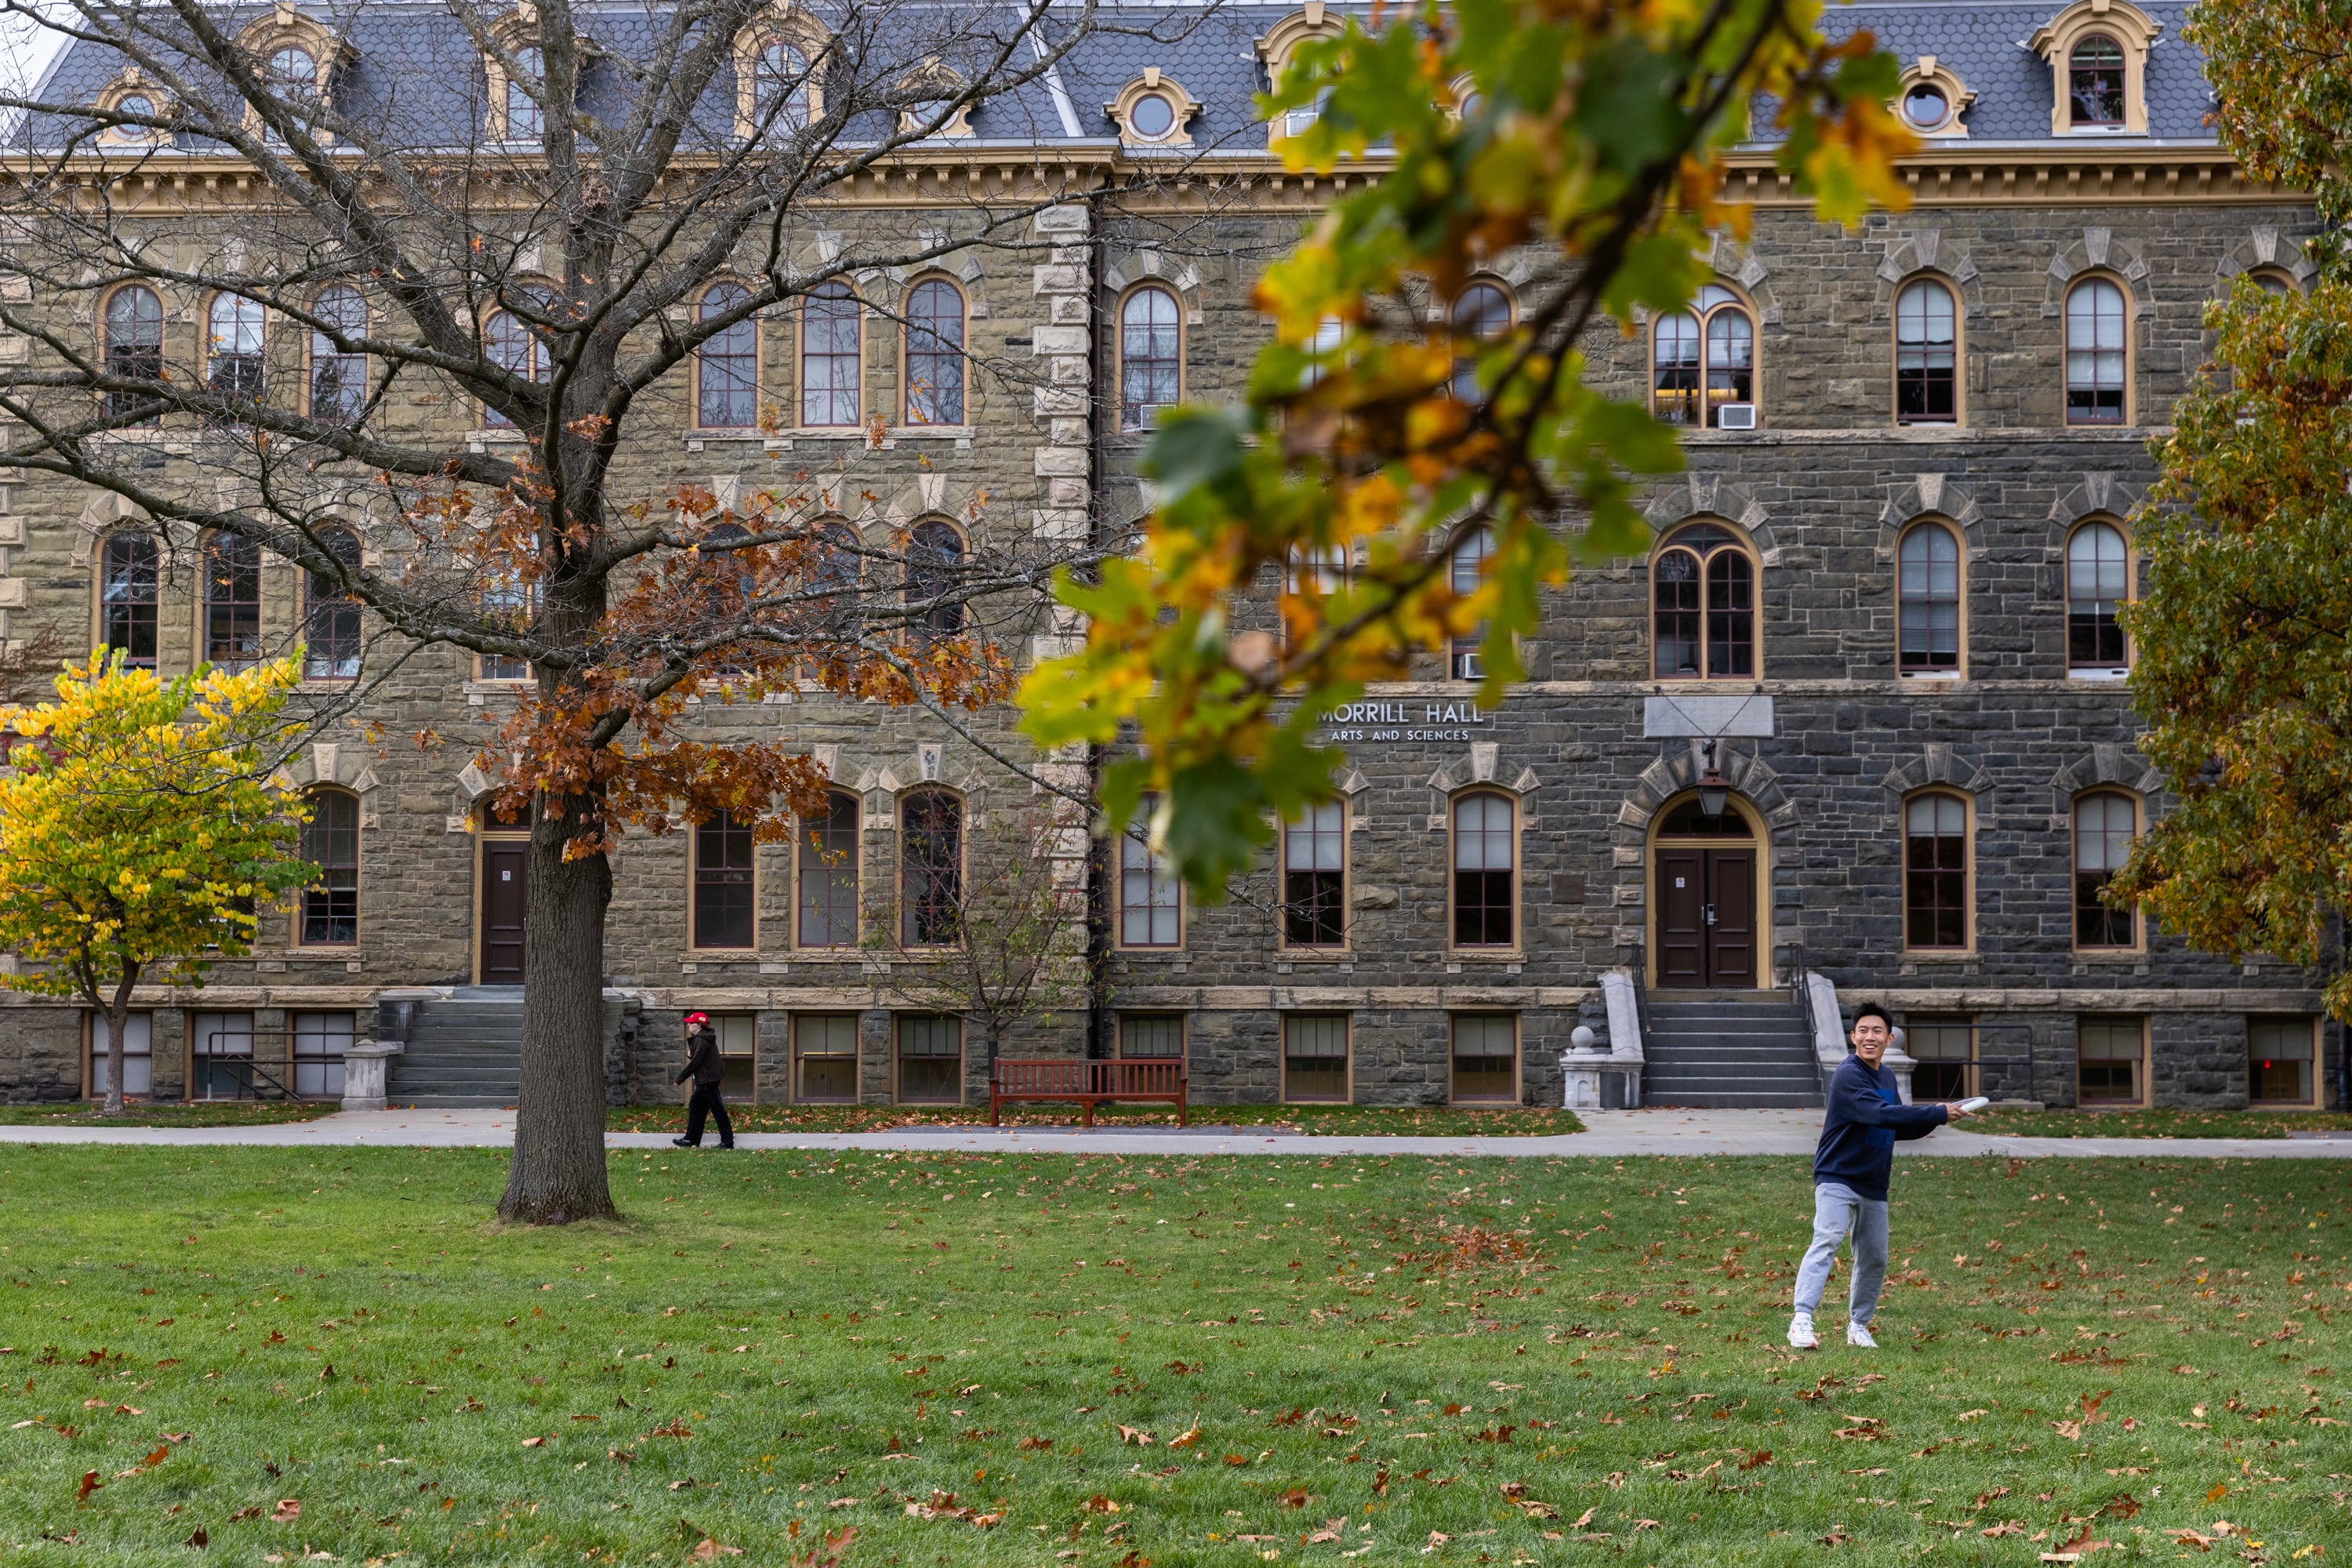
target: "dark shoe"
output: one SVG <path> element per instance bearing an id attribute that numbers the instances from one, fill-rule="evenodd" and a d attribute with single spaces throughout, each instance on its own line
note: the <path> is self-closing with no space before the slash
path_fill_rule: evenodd
<path id="1" fill-rule="evenodd" d="M 673 1146 L 683 1148 L 699 1148 L 699 1143 L 681 1136 L 671 1140 Z"/>

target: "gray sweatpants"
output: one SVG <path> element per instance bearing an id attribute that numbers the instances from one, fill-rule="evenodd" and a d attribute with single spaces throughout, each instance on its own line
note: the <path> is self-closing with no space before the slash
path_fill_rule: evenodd
<path id="1" fill-rule="evenodd" d="M 1794 1304 L 1796 1312 L 1811 1316 L 1819 1306 L 1842 1241 L 1851 1236 L 1853 1273 L 1850 1299 L 1850 1321 L 1866 1326 L 1874 1317 L 1884 1282 L 1888 1258 L 1888 1203 L 1864 1198 L 1841 1183 L 1817 1183 L 1812 1239 L 1798 1269 Z"/>

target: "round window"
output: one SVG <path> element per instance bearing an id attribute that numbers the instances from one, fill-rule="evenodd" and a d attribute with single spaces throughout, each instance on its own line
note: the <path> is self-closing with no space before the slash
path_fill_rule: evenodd
<path id="1" fill-rule="evenodd" d="M 1904 100 L 1904 115 L 1914 127 L 1922 130 L 1931 130 L 1942 126 L 1949 117 L 1949 104 L 1944 91 L 1937 86 L 1923 83 L 1913 87 Z"/>
<path id="2" fill-rule="evenodd" d="M 1128 117 L 1129 128 L 1135 135 L 1147 140 L 1157 140 L 1165 136 L 1173 129 L 1175 122 L 1175 108 L 1169 98 L 1158 92 L 1147 92 L 1134 100 L 1129 109 Z"/>
<path id="3" fill-rule="evenodd" d="M 119 112 L 131 115 L 152 116 L 155 112 L 152 100 L 144 96 L 136 94 L 124 97 L 116 106 Z"/>

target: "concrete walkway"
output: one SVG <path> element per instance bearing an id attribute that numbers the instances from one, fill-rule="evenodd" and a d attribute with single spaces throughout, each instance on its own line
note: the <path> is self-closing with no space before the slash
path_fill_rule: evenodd
<path id="1" fill-rule="evenodd" d="M 1182 1155 L 1232 1154 L 1606 1158 L 1647 1155 L 1811 1155 L 1820 1129 L 1820 1111 L 1654 1110 L 1582 1113 L 1591 1130 L 1580 1135 L 1541 1137 L 1310 1136 L 1226 1125 L 1129 1131 L 941 1125 L 853 1133 L 745 1133 L 738 1139 L 742 1149 L 869 1150 Z M 341 1113 L 305 1122 L 254 1127 L 161 1128 L 26 1125 L 0 1127 L 0 1142 L 181 1146 L 353 1147 L 508 1147 L 513 1138 L 510 1110 L 396 1110 Z M 2352 1139 L 2179 1139 L 1995 1137 L 1953 1130 L 1898 1146 L 1898 1153 L 1916 1156 L 2352 1159 Z M 669 1148 L 668 1136 L 656 1133 L 607 1133 L 609 1149 Z"/>

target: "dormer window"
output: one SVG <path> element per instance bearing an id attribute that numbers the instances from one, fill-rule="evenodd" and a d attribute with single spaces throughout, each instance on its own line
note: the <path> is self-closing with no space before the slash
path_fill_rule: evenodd
<path id="1" fill-rule="evenodd" d="M 97 98 L 97 109 L 101 116 L 124 116 L 142 121 L 160 118 L 166 110 L 166 101 L 155 87 L 134 67 Z M 97 137 L 102 144 L 152 147 L 168 144 L 171 133 L 146 124 L 116 122 L 101 125 Z"/>
<path id="2" fill-rule="evenodd" d="M 510 77 L 505 87 L 506 114 L 505 141 L 537 141 L 544 134 L 545 123 L 542 107 L 523 79 Z M 536 47 L 516 50 L 513 57 L 518 71 L 535 80 L 542 76 L 542 54 Z"/>
<path id="3" fill-rule="evenodd" d="M 899 91 L 915 96 L 901 104 L 898 115 L 899 134 L 944 139 L 967 139 L 974 134 L 969 117 L 973 105 L 969 102 L 956 103 L 967 90 L 967 81 L 953 69 L 932 59 L 900 80 Z"/>
<path id="4" fill-rule="evenodd" d="M 1279 89 L 1300 46 L 1318 39 L 1339 36 L 1343 19 L 1331 12 L 1323 0 L 1308 0 L 1301 11 L 1280 20 L 1256 41 L 1256 52 L 1265 65 L 1269 89 Z M 1328 89 L 1318 93 L 1312 103 L 1287 109 L 1276 117 L 1272 124 L 1273 137 L 1278 141 L 1300 135 L 1314 124 L 1328 100 Z"/>
<path id="5" fill-rule="evenodd" d="M 291 4 L 280 4 L 258 18 L 240 35 L 240 43 L 259 76 L 261 93 L 322 142 L 332 140 L 327 132 L 312 123 L 312 115 L 331 104 L 333 72 L 354 58 L 352 48 L 316 20 L 299 14 Z M 247 129 L 275 145 L 283 145 L 281 132 L 249 104 L 246 115 Z"/>
<path id="6" fill-rule="evenodd" d="M 1190 147 L 1193 142 L 1188 127 L 1202 107 L 1182 86 L 1166 77 L 1156 68 L 1150 68 L 1104 107 L 1106 114 L 1118 125 L 1122 142 L 1131 147 Z"/>
<path id="7" fill-rule="evenodd" d="M 1961 119 L 1977 96 L 1969 89 L 1957 73 L 1932 55 L 1923 55 L 1904 72 L 1895 103 L 1903 122 L 1917 135 L 1940 139 L 1964 138 L 1969 133 Z"/>
<path id="8" fill-rule="evenodd" d="M 736 138 L 748 142 L 762 135 L 787 139 L 823 118 L 825 111 L 823 81 L 830 35 L 809 12 L 780 5 L 758 18 L 739 36 L 735 47 Z"/>
<path id="9" fill-rule="evenodd" d="M 2148 125 L 2145 86 L 2147 58 L 2162 29 L 2127 0 L 2075 0 L 2033 33 L 2027 45 L 2049 64 L 2053 74 L 2052 134 L 2147 134 Z"/>

